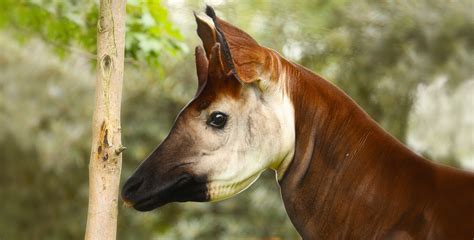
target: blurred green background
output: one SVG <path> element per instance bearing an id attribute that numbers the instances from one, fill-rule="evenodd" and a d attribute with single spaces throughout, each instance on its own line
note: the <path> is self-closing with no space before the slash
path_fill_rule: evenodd
<path id="1" fill-rule="evenodd" d="M 474 2 L 470 0 L 402 0 L 398 1 L 298 0 L 292 1 L 208 0 L 220 16 L 248 32 L 262 44 L 311 69 L 342 88 L 388 131 L 415 151 L 431 159 L 457 167 L 474 170 L 474 54 Z M 0 239 L 83 239 L 87 212 L 88 162 L 90 153 L 92 108 L 94 97 L 97 2 L 92 0 L 30 0 L 1 0 L 0 8 Z M 128 148 L 124 155 L 122 177 L 123 181 L 166 135 L 177 113 L 194 94 L 196 87 L 193 47 L 200 44 L 192 12 L 204 10 L 205 1 L 165 0 L 129 0 L 127 4 L 126 58 L 122 112 L 123 143 Z M 273 172 L 268 171 L 248 190 L 234 198 L 217 203 L 193 203 L 171 204 L 149 213 L 142 213 L 119 206 L 119 239 L 299 239 L 286 215 Z"/>

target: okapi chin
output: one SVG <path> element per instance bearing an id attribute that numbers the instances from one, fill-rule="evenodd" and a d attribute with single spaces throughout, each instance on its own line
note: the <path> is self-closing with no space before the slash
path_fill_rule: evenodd
<path id="1" fill-rule="evenodd" d="M 228 198 L 246 189 L 267 169 L 275 169 L 286 210 L 293 224 L 304 239 L 471 239 L 474 235 L 474 174 L 433 163 L 414 153 L 386 132 L 340 89 L 301 66 L 287 60 L 274 51 L 261 46 L 246 33 L 217 17 L 213 9 L 207 6 L 206 15 L 196 15 L 197 32 L 204 46 L 195 48 L 198 88 L 196 95 L 178 116 L 168 136 L 139 166 L 123 187 L 122 199 L 139 211 L 148 211 L 171 202 L 198 201 L 215 201 Z"/>

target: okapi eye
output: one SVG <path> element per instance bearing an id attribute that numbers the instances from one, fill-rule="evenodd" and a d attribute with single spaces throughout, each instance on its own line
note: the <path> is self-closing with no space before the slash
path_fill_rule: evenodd
<path id="1" fill-rule="evenodd" d="M 213 112 L 208 119 L 207 122 L 208 125 L 215 128 L 222 129 L 225 125 L 227 120 L 227 116 L 225 113 L 219 112 Z"/>

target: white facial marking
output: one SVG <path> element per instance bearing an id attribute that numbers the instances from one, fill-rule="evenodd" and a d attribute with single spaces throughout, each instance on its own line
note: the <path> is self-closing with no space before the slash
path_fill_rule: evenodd
<path id="1" fill-rule="evenodd" d="M 202 121 L 214 111 L 218 111 L 228 114 L 227 126 L 220 130 L 207 126 L 198 132 L 203 132 L 205 136 L 201 136 L 202 154 L 194 169 L 197 173 L 205 174 L 208 178 L 208 188 L 211 202 L 228 198 L 244 190 L 257 180 L 261 173 L 266 169 L 270 168 L 276 170 L 278 178 L 282 176 L 293 156 L 295 139 L 293 105 L 282 89 L 271 85 L 264 85 L 265 89 L 261 91 L 261 86 L 251 85 L 245 85 L 243 89 L 241 99 L 224 98 L 214 101 L 209 108 L 201 113 Z"/>

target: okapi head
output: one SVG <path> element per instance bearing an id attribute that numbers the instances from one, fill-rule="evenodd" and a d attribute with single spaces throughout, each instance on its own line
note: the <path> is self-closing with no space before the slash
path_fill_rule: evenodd
<path id="1" fill-rule="evenodd" d="M 242 191 L 251 185 L 263 171 L 269 168 L 274 169 L 281 175 L 286 163 L 292 158 L 294 149 L 294 131 L 293 108 L 285 92 L 286 86 L 278 75 L 279 65 L 274 52 L 261 46 L 246 33 L 217 17 L 212 8 L 207 7 L 205 15 L 195 15 L 198 27 L 197 32 L 203 43 L 203 47 L 198 46 L 195 53 L 198 83 L 197 94 L 179 114 L 174 125 L 166 139 L 139 166 L 123 187 L 122 199 L 139 211 L 149 211 L 170 202 L 199 201 L 215 201 L 228 198 Z"/>

